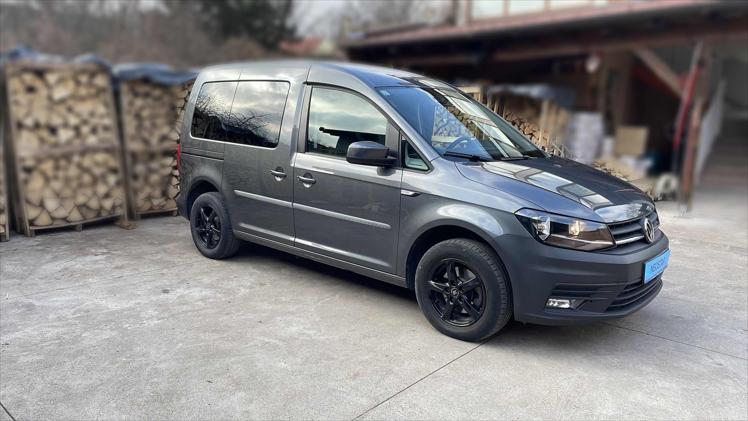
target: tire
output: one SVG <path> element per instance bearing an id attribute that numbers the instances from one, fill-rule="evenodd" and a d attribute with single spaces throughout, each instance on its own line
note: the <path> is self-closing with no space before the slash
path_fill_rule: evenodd
<path id="1" fill-rule="evenodd" d="M 415 278 L 415 287 L 418 303 L 427 320 L 440 332 L 457 339 L 474 342 L 481 341 L 494 335 L 508 323 L 512 315 L 512 303 L 509 283 L 498 256 L 485 244 L 470 239 L 458 238 L 444 241 L 432 246 L 422 257 L 417 268 Z M 450 279 L 449 272 L 455 274 Z"/>
<path id="2" fill-rule="evenodd" d="M 190 224 L 193 241 L 198 250 L 206 257 L 213 259 L 223 259 L 233 256 L 239 249 L 241 241 L 234 236 L 229 214 L 226 208 L 221 195 L 216 192 L 208 192 L 200 195 L 194 202 L 190 211 Z"/>

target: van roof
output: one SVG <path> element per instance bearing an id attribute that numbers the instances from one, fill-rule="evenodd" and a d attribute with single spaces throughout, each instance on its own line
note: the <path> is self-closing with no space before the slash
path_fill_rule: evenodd
<path id="1" fill-rule="evenodd" d="M 422 75 L 400 70 L 380 66 L 343 62 L 306 60 L 279 60 L 275 61 L 261 61 L 243 62 L 215 65 L 204 68 L 201 72 L 210 72 L 220 70 L 238 70 L 242 71 L 261 67 L 266 68 L 271 67 L 280 73 L 286 70 L 304 68 L 322 71 L 345 73 L 353 76 L 371 87 L 412 85 L 411 78 L 423 78 Z"/>

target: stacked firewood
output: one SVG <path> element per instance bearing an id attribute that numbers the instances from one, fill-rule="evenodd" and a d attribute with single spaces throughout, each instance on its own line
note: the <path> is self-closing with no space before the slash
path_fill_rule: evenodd
<path id="1" fill-rule="evenodd" d="M 24 191 L 26 215 L 32 226 L 41 227 L 79 222 L 114 215 L 122 211 L 123 201 L 120 170 L 120 165 L 116 155 L 108 151 L 77 153 L 73 155 L 50 156 L 41 158 L 27 157 L 21 158 L 22 180 Z"/>
<path id="2" fill-rule="evenodd" d="M 179 138 L 179 132 L 174 128 L 183 107 L 184 98 L 190 91 L 182 85 L 168 86 L 141 79 L 123 82 L 121 86 L 121 105 L 124 130 L 124 140 L 128 153 L 130 172 L 130 189 L 132 196 L 133 210 L 136 215 L 160 212 L 173 212 L 177 209 L 175 199 L 178 193 L 178 171 L 176 167 L 176 148 Z"/>
<path id="3" fill-rule="evenodd" d="M 544 145 L 548 143 L 548 133 L 542 133 L 538 125 L 530 121 L 519 114 L 510 110 L 504 113 L 504 118 L 537 145 Z"/>
<path id="4" fill-rule="evenodd" d="M 8 240 L 9 229 L 8 224 L 9 220 L 8 215 L 7 194 L 7 190 L 5 172 L 5 164 L 4 160 L 2 139 L 0 137 L 0 241 Z M 4 128 L 0 127 L 0 131 Z"/>
<path id="5" fill-rule="evenodd" d="M 195 80 L 176 86 L 174 89 L 175 94 L 173 104 L 176 109 L 177 115 L 177 120 L 174 126 L 174 130 L 176 134 L 177 143 L 181 135 L 184 114 L 189 100 L 194 81 Z"/>
<path id="6" fill-rule="evenodd" d="M 178 116 L 174 128 L 178 143 L 181 136 L 185 111 L 190 97 L 194 82 L 193 80 L 184 84 L 180 85 L 178 90 L 175 96 L 174 105 L 176 107 Z M 178 175 L 175 179 L 176 183 L 177 195 L 180 190 Z"/>
<path id="7" fill-rule="evenodd" d="M 81 223 L 124 214 L 124 192 L 115 114 L 109 74 L 106 69 L 93 63 L 79 64 L 52 64 L 17 62 L 6 67 L 6 82 L 9 104 L 10 148 L 6 153 L 13 154 L 11 176 L 18 188 L 13 195 L 16 205 L 19 227 L 26 235 L 33 235 L 36 229 Z"/>
<path id="8" fill-rule="evenodd" d="M 134 196 L 135 214 L 174 211 L 176 207 L 175 199 L 178 193 L 178 173 L 176 169 L 176 159 L 174 155 L 161 152 L 140 152 L 130 161 L 132 175 L 130 186 Z"/>
<path id="9" fill-rule="evenodd" d="M 540 130 L 539 126 L 530 121 L 529 121 L 522 116 L 512 111 L 506 111 L 504 117 L 508 122 L 514 126 L 538 147 L 553 155 L 570 158 L 571 156 L 564 146 L 554 141 L 549 138 L 550 132 L 545 132 Z"/>

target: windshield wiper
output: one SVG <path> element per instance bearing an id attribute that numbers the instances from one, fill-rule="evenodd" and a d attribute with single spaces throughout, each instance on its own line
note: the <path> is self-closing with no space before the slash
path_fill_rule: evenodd
<path id="1" fill-rule="evenodd" d="M 471 161 L 475 161 L 490 162 L 492 159 L 487 158 L 487 157 L 474 154 L 456 152 L 454 151 L 447 151 L 442 154 L 442 156 L 449 156 L 462 158 L 467 159 Z"/>
<path id="2" fill-rule="evenodd" d="M 500 161 L 508 161 L 523 160 L 530 159 L 533 157 L 526 155 L 520 155 L 522 156 L 503 157 L 499 158 Z"/>

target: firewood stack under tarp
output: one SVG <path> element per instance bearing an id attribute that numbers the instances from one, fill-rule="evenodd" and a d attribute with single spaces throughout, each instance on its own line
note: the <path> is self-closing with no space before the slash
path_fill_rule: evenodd
<path id="1" fill-rule="evenodd" d="M 31 237 L 39 230 L 67 226 L 81 229 L 84 223 L 120 217 L 126 225 L 126 205 L 116 115 L 109 72 L 102 64 L 90 63 L 15 61 L 5 65 L 4 79 L 7 91 L 9 136 L 6 143 L 9 167 L 9 180 L 12 185 L 11 193 L 18 230 Z"/>
<path id="2" fill-rule="evenodd" d="M 176 132 L 177 142 L 181 138 L 184 116 L 194 83 L 194 79 L 180 85 L 179 91 L 174 102 L 174 105 L 177 109 L 177 120 L 174 126 L 174 131 Z M 177 190 L 180 190 L 177 176 Z"/>
<path id="3" fill-rule="evenodd" d="M 4 148 L 4 144 L 3 139 L 5 131 L 4 117 L 0 115 L 0 143 L 0 241 L 6 241 L 9 239 L 10 231 L 9 227 L 7 178 L 6 173 L 5 157 L 3 152 Z"/>
<path id="4" fill-rule="evenodd" d="M 129 190 L 132 215 L 136 217 L 148 214 L 176 214 L 177 208 L 175 199 L 179 192 L 176 152 L 179 139 L 177 124 L 181 119 L 181 114 L 189 94 L 189 90 L 194 74 L 176 73 L 166 66 L 130 64 L 114 70 L 119 82 L 119 101 L 123 132 L 123 142 L 127 155 L 127 164 L 129 171 Z"/>

